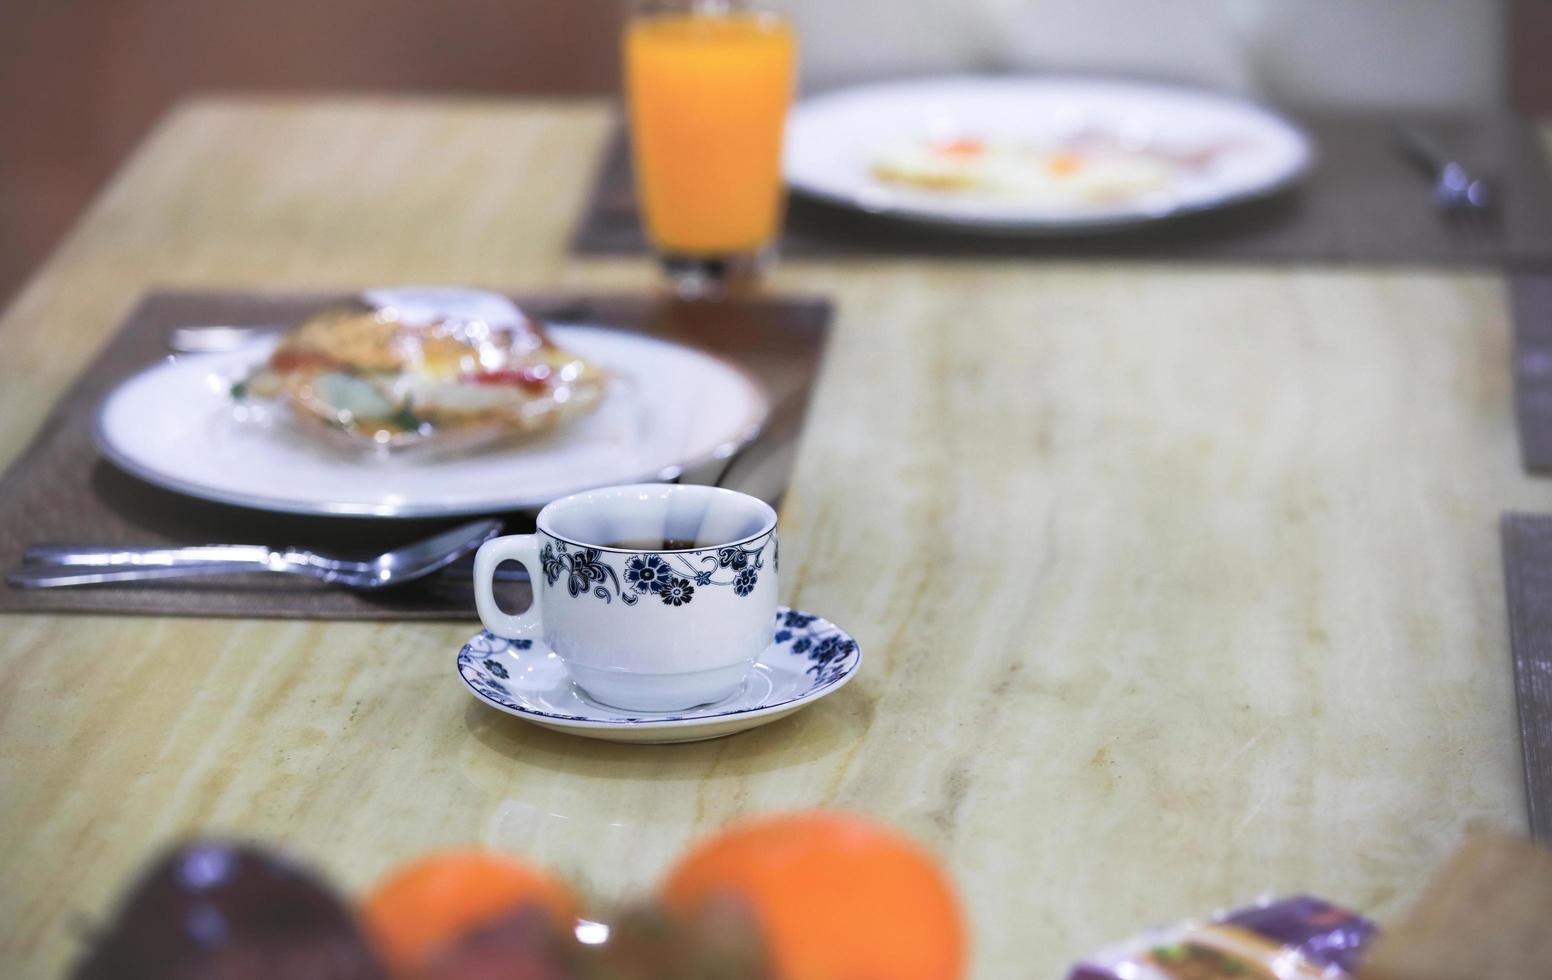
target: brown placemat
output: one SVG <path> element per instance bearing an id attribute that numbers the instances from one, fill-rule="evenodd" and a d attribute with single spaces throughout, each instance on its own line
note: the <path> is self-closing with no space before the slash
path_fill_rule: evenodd
<path id="1" fill-rule="evenodd" d="M 1508 613 L 1531 832 L 1537 839 L 1552 842 L 1552 516 L 1508 513 L 1500 521 Z"/>
<path id="2" fill-rule="evenodd" d="M 16 567 L 26 546 L 45 542 L 123 545 L 230 543 L 296 545 L 349 557 L 374 555 L 465 520 L 340 519 L 282 515 L 212 503 L 162 490 L 125 474 L 97 456 L 90 430 L 100 399 L 121 379 L 165 356 L 168 330 L 180 325 L 288 323 L 342 294 L 301 296 L 163 292 L 146 296 L 52 412 L 31 444 L 0 479 L 0 569 Z M 774 408 L 768 434 L 797 437 L 822 355 L 831 312 L 827 300 L 800 298 L 689 304 L 642 296 L 522 297 L 516 300 L 531 312 L 564 311 L 566 318 L 639 331 L 712 351 L 745 366 L 766 386 Z M 473 619 L 472 589 L 465 577 L 442 575 L 384 592 L 354 593 L 299 578 L 266 576 L 36 590 L 0 586 L 0 611 L 51 611 L 336 619 Z M 501 514 L 508 532 L 530 530 L 531 514 Z M 513 583 L 511 601 L 519 607 L 526 602 L 527 584 Z M 721 475 L 717 466 L 683 479 L 713 482 Z M 790 468 L 791 454 L 761 453 Z M 787 472 L 761 486 L 784 488 Z"/>
<path id="3" fill-rule="evenodd" d="M 1230 261 L 1296 261 L 1326 263 L 1467 263 L 1519 267 L 1552 266 L 1552 185 L 1544 151 L 1533 128 L 1515 117 L 1498 117 L 1467 120 L 1407 119 L 1438 134 L 1449 149 L 1502 181 L 1505 205 L 1497 229 L 1480 236 L 1440 219 L 1431 207 L 1429 183 L 1399 158 L 1392 145 L 1398 119 L 1388 118 L 1312 118 L 1300 120 L 1317 144 L 1320 160 L 1307 183 L 1272 198 L 1131 229 L 1078 237 L 999 236 L 948 231 L 833 206 L 797 195 L 792 198 L 780 247 L 783 255 L 794 259 L 873 256 L 1106 258 Z M 646 248 L 637 214 L 627 141 L 622 130 L 607 144 L 590 197 L 572 239 L 575 252 L 591 255 L 641 254 Z"/>

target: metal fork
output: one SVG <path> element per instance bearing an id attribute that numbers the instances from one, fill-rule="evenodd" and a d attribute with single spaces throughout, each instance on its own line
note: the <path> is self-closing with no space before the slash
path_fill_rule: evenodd
<path id="1" fill-rule="evenodd" d="M 298 549 L 274 549 L 259 545 L 219 545 L 165 548 L 98 548 L 63 545 L 41 545 L 26 549 L 23 565 L 8 574 L 7 582 L 17 588 L 40 588 L 251 573 L 303 575 L 361 590 L 375 590 L 420 579 L 448 568 L 500 533 L 502 523 L 491 518 L 465 524 L 364 561 L 343 559 Z"/>
<path id="2" fill-rule="evenodd" d="M 1479 170 L 1473 170 L 1447 152 L 1439 141 L 1427 132 L 1416 128 L 1407 128 L 1396 133 L 1396 148 L 1400 155 L 1420 173 L 1432 180 L 1432 197 L 1434 206 L 1449 228 L 1463 238 L 1484 244 L 1497 236 L 1499 228 L 1499 207 L 1501 194 L 1491 179 Z"/>

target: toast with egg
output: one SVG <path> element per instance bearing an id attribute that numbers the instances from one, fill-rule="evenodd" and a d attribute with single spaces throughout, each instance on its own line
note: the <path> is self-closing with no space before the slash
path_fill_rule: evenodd
<path id="1" fill-rule="evenodd" d="M 394 307 L 357 300 L 322 310 L 282 336 L 265 364 L 233 388 L 235 397 L 281 399 L 303 423 L 336 445 L 394 450 L 417 446 L 459 449 L 544 432 L 593 410 L 606 392 L 606 375 L 585 359 L 554 344 L 541 324 L 509 305 L 512 315 L 499 321 L 454 315 L 406 316 Z"/>

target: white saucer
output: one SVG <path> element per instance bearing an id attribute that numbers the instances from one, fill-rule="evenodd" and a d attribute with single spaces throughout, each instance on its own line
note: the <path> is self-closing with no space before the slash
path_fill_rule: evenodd
<path id="1" fill-rule="evenodd" d="M 761 654 L 739 691 L 718 702 L 670 713 L 637 712 L 614 708 L 592 699 L 574 685 L 558 657 L 540 640 L 504 640 L 482 630 L 458 652 L 457 667 L 461 680 L 478 699 L 492 707 L 553 730 L 610 741 L 650 743 L 691 742 L 727 735 L 776 721 L 841 688 L 856 673 L 861 661 L 860 647 L 849 634 L 822 618 L 780 606 L 777 612 L 775 641 Z"/>

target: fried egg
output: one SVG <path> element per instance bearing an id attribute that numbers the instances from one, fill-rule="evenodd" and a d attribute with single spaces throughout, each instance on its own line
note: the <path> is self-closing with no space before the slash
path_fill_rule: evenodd
<path id="1" fill-rule="evenodd" d="M 1165 188 L 1177 177 L 1177 168 L 1170 160 L 1145 152 L 1104 145 L 1052 149 L 1011 141 L 961 137 L 949 140 L 918 140 L 887 148 L 872 161 L 871 174 L 882 183 L 945 194 L 969 194 L 1047 204 L 1054 207 L 1104 204 L 1133 198 Z"/>

